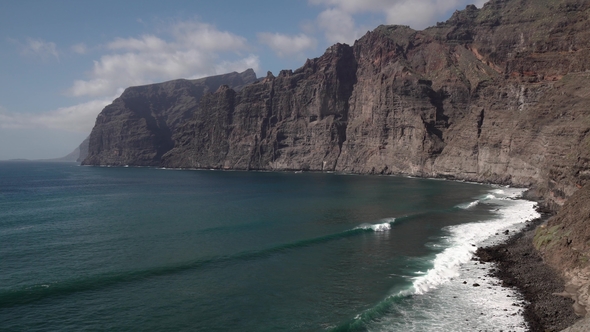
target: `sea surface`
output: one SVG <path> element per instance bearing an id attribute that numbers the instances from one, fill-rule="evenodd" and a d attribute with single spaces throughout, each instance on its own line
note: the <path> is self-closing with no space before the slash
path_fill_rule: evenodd
<path id="1" fill-rule="evenodd" d="M 320 173 L 209 171 L 122 167 L 85 167 L 70 163 L 0 162 L 0 330 L 5 331 L 480 331 L 525 331 L 518 294 L 487 275 L 492 266 L 471 260 L 475 247 L 503 240 L 505 230 L 515 232 L 536 216 L 534 203 L 517 198 L 523 190 L 449 181 L 383 176 L 366 176 Z"/>

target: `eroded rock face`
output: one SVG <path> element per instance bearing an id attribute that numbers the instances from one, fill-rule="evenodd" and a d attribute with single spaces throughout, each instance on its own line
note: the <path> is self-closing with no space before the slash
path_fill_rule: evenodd
<path id="1" fill-rule="evenodd" d="M 588 78 L 587 44 L 590 38 L 587 19 L 588 5 L 581 2 L 555 1 L 546 6 L 527 1 L 491 1 L 480 10 L 471 6 L 456 14 L 447 22 L 423 31 L 397 26 L 382 26 L 364 36 L 351 47 L 337 44 L 319 58 L 311 61 L 294 73 L 286 71 L 253 85 L 230 97 L 220 93 L 213 98 L 233 98 L 228 109 L 209 108 L 209 113 L 229 112 L 223 129 L 227 144 L 212 160 L 204 153 L 207 140 L 200 137 L 198 145 L 187 143 L 187 135 L 199 136 L 203 128 L 187 127 L 184 140 L 163 159 L 166 166 L 187 167 L 331 170 L 360 173 L 399 173 L 423 176 L 435 176 L 527 186 L 536 185 L 538 195 L 549 197 L 551 204 L 560 204 L 588 179 L 588 149 L 581 148 L 589 143 Z M 192 120 L 210 118 L 212 113 L 196 115 Z"/>
<path id="2" fill-rule="evenodd" d="M 227 87 L 221 87 L 215 94 L 204 97 L 201 106 L 190 121 L 177 132 L 175 148 L 163 157 L 163 165 L 170 167 L 186 167 L 240 169 L 313 170 L 334 170 L 340 154 L 341 145 L 345 140 L 350 96 L 355 83 L 356 63 L 351 46 L 338 44 L 333 46 L 320 58 L 307 61 L 305 65 L 294 72 L 283 70 L 276 78 L 270 73 L 260 82 L 247 86 L 237 93 Z"/>
<path id="3" fill-rule="evenodd" d="M 254 71 L 250 69 L 242 73 L 233 73 L 194 80 L 176 80 L 163 83 L 128 88 L 99 114 L 89 139 L 88 155 L 81 164 L 90 165 L 131 165 L 156 166 L 160 164 L 161 156 L 174 146 L 172 135 L 180 125 L 186 122 L 198 108 L 201 97 L 206 93 L 217 90 L 220 86 L 226 84 L 238 90 L 245 85 L 255 81 L 256 77 Z"/>
<path id="4" fill-rule="evenodd" d="M 336 171 L 442 177 L 534 187 L 533 195 L 544 198 L 549 206 L 558 206 L 590 178 L 590 60 L 590 2 L 578 0 L 491 0 L 481 9 L 471 6 L 457 12 L 445 23 L 419 32 L 403 26 L 380 26 L 360 39 L 352 46 L 338 44 L 331 47 L 319 58 L 307 61 L 303 67 L 267 77 L 242 89 L 232 89 L 231 85 L 199 90 L 190 81 L 176 81 L 145 87 L 131 88 L 101 113 L 91 136 L 87 164 L 120 164 L 197 168 Z"/>

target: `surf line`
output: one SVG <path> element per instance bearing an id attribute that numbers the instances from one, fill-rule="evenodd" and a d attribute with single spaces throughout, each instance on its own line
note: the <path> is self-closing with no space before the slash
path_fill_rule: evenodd
<path id="1" fill-rule="evenodd" d="M 387 218 L 376 224 L 363 224 L 359 226 L 342 232 L 280 245 L 260 250 L 246 251 L 232 255 L 214 257 L 196 260 L 171 266 L 157 267 L 143 270 L 114 272 L 54 282 L 48 282 L 11 289 L 0 292 L 0 308 L 4 308 L 27 304 L 48 298 L 68 295 L 80 292 L 89 291 L 106 288 L 117 284 L 137 281 L 153 277 L 175 274 L 207 267 L 211 268 L 224 266 L 228 264 L 249 261 L 266 258 L 295 249 L 320 244 L 369 232 L 380 232 L 389 231 L 396 218 Z"/>
<path id="2" fill-rule="evenodd" d="M 478 204 L 498 204 L 502 207 L 497 209 L 495 218 L 446 227 L 443 229 L 449 234 L 441 239 L 443 250 L 435 255 L 432 261 L 432 267 L 425 273 L 417 273 L 411 286 L 394 294 L 388 296 L 374 306 L 362 312 L 352 319 L 330 331 L 364 331 L 371 326 L 372 322 L 376 321 L 388 314 L 394 304 L 412 296 L 419 296 L 439 287 L 460 276 L 460 267 L 470 261 L 478 246 L 492 238 L 497 234 L 503 234 L 503 230 L 510 228 L 521 229 L 527 221 L 531 221 L 540 217 L 540 213 L 536 211 L 536 203 L 531 201 L 519 199 L 526 189 L 514 188 L 492 190 L 490 194 L 480 197 L 475 205 L 473 202 L 456 206 L 461 209 L 468 209 Z"/>

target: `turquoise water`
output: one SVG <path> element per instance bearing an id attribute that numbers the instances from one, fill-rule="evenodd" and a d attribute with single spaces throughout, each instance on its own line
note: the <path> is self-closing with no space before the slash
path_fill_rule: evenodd
<path id="1" fill-rule="evenodd" d="M 448 251 L 461 236 L 453 233 L 456 226 L 503 219 L 497 212 L 503 205 L 489 201 L 492 186 L 412 178 L 305 173 L 237 172 L 87 167 L 60 163 L 0 162 L 0 330 L 20 331 L 95 330 L 132 331 L 258 331 L 387 330 L 411 325 L 418 330 L 431 326 L 429 309 L 447 282 L 431 278 L 441 257 L 458 257 L 465 253 Z"/>

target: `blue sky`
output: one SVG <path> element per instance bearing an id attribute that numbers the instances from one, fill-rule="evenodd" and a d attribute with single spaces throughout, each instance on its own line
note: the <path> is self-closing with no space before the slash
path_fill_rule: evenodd
<path id="1" fill-rule="evenodd" d="M 228 0 L 205 1 L 195 0 L 143 1 L 27 0 L 5 0 L 0 5 L 0 160 L 20 158 L 33 159 L 61 157 L 72 151 L 90 132 L 97 114 L 128 86 L 153 83 L 179 78 L 196 78 L 253 68 L 259 76 L 265 76 L 268 70 L 276 74 L 282 69 L 297 69 L 308 59 L 320 56 L 326 48 L 337 42 L 352 44 L 357 39 L 380 24 L 402 24 L 421 29 L 447 19 L 454 11 L 472 3 L 480 7 L 486 0 L 277 0 L 248 1 Z"/>

